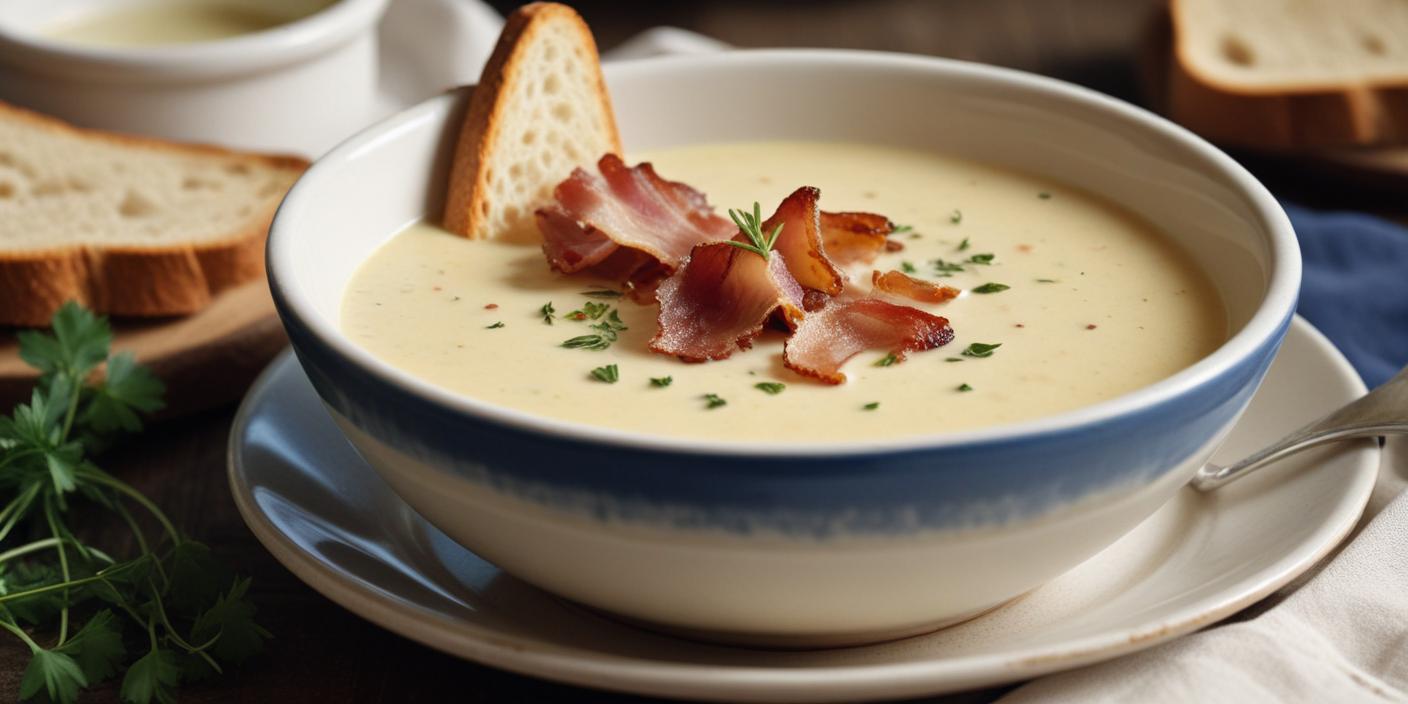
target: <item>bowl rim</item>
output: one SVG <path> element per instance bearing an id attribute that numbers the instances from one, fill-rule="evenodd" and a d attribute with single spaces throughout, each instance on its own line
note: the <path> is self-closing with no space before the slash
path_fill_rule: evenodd
<path id="1" fill-rule="evenodd" d="M 1254 216 L 1266 226 L 1270 273 L 1262 301 L 1248 322 L 1213 352 L 1169 377 L 1116 397 L 1068 411 L 1027 420 L 964 430 L 892 438 L 837 441 L 737 441 L 661 436 L 552 418 L 484 401 L 436 386 L 373 355 L 343 335 L 336 322 L 319 316 L 310 300 L 282 279 L 295 266 L 289 244 L 298 236 L 293 227 L 308 193 L 325 174 L 336 173 L 342 164 L 378 147 L 378 141 L 442 111 L 459 98 L 455 90 L 427 100 L 357 133 L 316 162 L 290 191 L 273 218 L 267 248 L 268 277 L 274 300 L 286 326 L 299 325 L 318 343 L 371 379 L 459 416 L 540 435 L 630 450 L 742 458 L 829 457 L 964 448 L 982 444 L 1019 442 L 1093 428 L 1166 403 L 1213 382 L 1280 340 L 1294 312 L 1301 276 L 1299 249 L 1289 218 L 1266 188 L 1228 155 L 1186 129 L 1132 104 L 1064 81 L 1013 69 L 951 59 L 884 52 L 835 49 L 758 49 L 702 55 L 658 57 L 606 64 L 608 80 L 687 66 L 743 64 L 763 68 L 809 65 L 821 68 L 834 63 L 883 69 L 929 70 L 1004 84 L 1018 91 L 1036 91 L 1111 112 L 1140 127 L 1157 132 L 1201 158 L 1248 198 Z"/>
<path id="2" fill-rule="evenodd" d="M 264 30 L 216 40 L 166 45 L 126 47 L 95 46 L 55 39 L 37 32 L 0 23 L 0 64 L 15 63 L 35 72 L 50 75 L 57 74 L 89 78 L 140 80 L 184 80 L 192 78 L 245 74 L 305 60 L 348 42 L 365 30 L 373 27 L 391 0 L 334 0 L 331 4 L 309 14 Z M 94 10 L 102 11 L 101 3 L 94 3 Z"/>

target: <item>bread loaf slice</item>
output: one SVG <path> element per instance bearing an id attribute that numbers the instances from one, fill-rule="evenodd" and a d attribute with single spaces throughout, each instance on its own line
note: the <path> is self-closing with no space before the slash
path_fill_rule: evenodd
<path id="1" fill-rule="evenodd" d="M 103 313 L 136 316 L 164 316 L 192 313 L 207 305 L 215 293 L 263 274 L 263 245 L 274 210 L 308 163 L 298 157 L 268 156 L 76 128 L 57 120 L 0 102 L 0 325 L 43 326 L 62 302 L 72 299 Z"/>
<path id="2" fill-rule="evenodd" d="M 503 237 L 537 239 L 533 211 L 550 200 L 553 187 L 568 176 L 574 167 L 594 164 L 602 155 L 622 151 L 593 36 L 582 18 L 572 8 L 556 3 L 535 3 L 523 6 L 510 15 L 471 99 L 454 154 L 442 225 L 447 229 L 470 238 Z"/>
<path id="3" fill-rule="evenodd" d="M 1395 144 L 1408 142 L 1408 4 L 1399 0 L 1337 0 L 1331 3 L 1302 0 L 1171 0 L 1173 55 L 1167 75 L 1168 115 L 1207 137 L 1227 144 L 1276 150 Z"/>

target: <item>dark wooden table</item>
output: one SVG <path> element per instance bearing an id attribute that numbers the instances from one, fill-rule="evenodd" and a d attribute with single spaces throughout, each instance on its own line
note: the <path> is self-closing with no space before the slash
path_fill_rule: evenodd
<path id="1" fill-rule="evenodd" d="M 513 675 L 459 660 L 390 634 L 333 604 L 285 570 L 251 535 L 236 512 L 226 482 L 225 452 L 232 407 L 158 425 L 109 455 L 104 464 L 155 499 L 186 532 L 207 543 L 241 572 L 254 576 L 253 595 L 259 606 L 259 620 L 277 635 L 265 653 L 224 677 L 182 689 L 184 702 L 313 702 L 561 701 L 604 698 L 608 695 Z M 576 4 L 594 28 L 604 50 L 645 28 L 666 24 L 697 30 L 741 46 L 832 46 L 905 51 L 1000 64 L 1069 79 L 1137 102 L 1135 58 L 1142 33 L 1159 0 L 729 0 L 686 2 L 588 0 Z M 0 646 L 0 698 L 15 698 L 24 657 L 20 646 L 7 637 Z M 84 695 L 86 702 L 118 702 L 116 685 L 112 681 Z M 990 698 L 994 691 L 960 695 L 959 700 L 978 701 Z M 502 12 L 518 3 L 494 2 Z M 1263 173 L 1274 182 L 1286 174 Z"/>

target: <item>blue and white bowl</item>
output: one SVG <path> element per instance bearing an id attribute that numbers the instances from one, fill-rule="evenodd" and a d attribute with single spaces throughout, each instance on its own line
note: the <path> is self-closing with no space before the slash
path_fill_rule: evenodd
<path id="1" fill-rule="evenodd" d="M 1060 82 L 999 68 L 929 58 L 840 51 L 758 51 L 611 65 L 606 73 L 624 139 L 636 150 L 715 140 L 798 139 L 861 141 L 936 150 L 1054 179 L 1118 202 L 1176 238 L 1209 275 L 1226 306 L 1231 339 L 1197 364 L 1139 391 L 1069 413 L 974 431 L 895 440 L 820 444 L 702 441 L 646 436 L 539 417 L 452 393 L 395 368 L 354 344 L 338 327 L 342 293 L 357 266 L 405 225 L 439 208 L 467 91 L 442 95 L 365 131 L 320 160 L 292 190 L 273 223 L 267 254 L 273 294 L 300 361 L 347 438 L 405 500 L 448 535 L 517 577 L 582 604 L 650 624 L 735 641 L 804 645 L 860 642 L 918 632 L 987 610 L 1032 589 L 1090 557 L 1140 523 L 1183 486 L 1237 419 L 1277 350 L 1294 309 L 1301 268 L 1293 232 L 1281 209 L 1263 187 L 1227 156 L 1181 128 L 1124 103 Z"/>

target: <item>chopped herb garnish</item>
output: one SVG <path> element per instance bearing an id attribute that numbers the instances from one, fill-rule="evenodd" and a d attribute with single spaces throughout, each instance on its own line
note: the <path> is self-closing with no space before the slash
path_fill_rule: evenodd
<path id="1" fill-rule="evenodd" d="M 969 249 L 970 245 L 970 239 L 966 236 L 959 244 L 956 249 L 961 252 Z"/>
<path id="2" fill-rule="evenodd" d="M 892 224 L 892 229 L 890 234 L 904 234 L 913 231 L 913 227 L 909 225 Z"/>
<path id="3" fill-rule="evenodd" d="M 1036 279 L 1036 283 L 1057 283 L 1057 280 L 1045 278 Z"/>
<path id="4" fill-rule="evenodd" d="M 496 329 L 505 327 L 505 323 L 501 321 L 498 321 L 490 325 L 486 326 L 486 329 Z"/>
<path id="5" fill-rule="evenodd" d="M 616 383 L 619 379 L 619 372 L 617 364 L 610 364 L 605 366 L 599 367 L 592 369 L 590 373 L 592 377 L 599 381 L 610 384 Z"/>
<path id="6" fill-rule="evenodd" d="M 1038 193 L 1038 197 L 1044 200 L 1048 200 L 1052 198 L 1052 194 L 1048 192 L 1043 191 Z"/>
<path id="7" fill-rule="evenodd" d="M 989 344 L 976 342 L 971 344 L 960 353 L 965 357 L 984 358 L 992 356 L 994 350 L 1001 347 L 1001 343 Z"/>
<path id="8" fill-rule="evenodd" d="M 780 393 L 786 388 L 785 384 L 777 382 L 762 382 L 754 385 L 754 387 L 771 395 L 776 395 Z"/>
<path id="9" fill-rule="evenodd" d="M 879 407 L 880 403 L 878 402 L 872 402 L 865 404 L 862 408 L 867 411 L 875 410 Z"/>
<path id="10" fill-rule="evenodd" d="M 872 366 L 881 367 L 887 367 L 893 365 L 899 360 L 895 353 L 891 352 L 874 362 Z"/>
<path id="11" fill-rule="evenodd" d="M 941 277 L 946 277 L 951 276 L 956 273 L 965 271 L 965 267 L 961 264 L 947 261 L 942 259 L 935 259 L 930 262 L 935 269 L 935 275 Z"/>
<path id="12" fill-rule="evenodd" d="M 999 283 L 989 282 L 974 288 L 970 290 L 974 293 L 981 294 L 990 294 L 1008 290 L 1010 286 Z"/>
<path id="13" fill-rule="evenodd" d="M 913 263 L 906 261 L 902 261 L 900 265 L 901 269 L 904 273 L 909 274 L 916 273 L 917 270 Z"/>
<path id="14" fill-rule="evenodd" d="M 673 381 L 672 376 L 666 376 L 664 377 L 654 377 L 650 378 L 650 384 L 654 387 L 662 388 L 670 386 Z"/>
<path id="15" fill-rule="evenodd" d="M 963 215 L 961 210 L 955 209 L 950 213 L 950 222 L 956 225 L 962 223 Z M 965 239 L 959 248 L 960 251 L 966 249 L 968 240 L 965 237 Z"/>
<path id="16" fill-rule="evenodd" d="M 703 397 L 706 402 L 706 409 L 714 409 L 726 405 L 727 401 L 716 394 L 712 393 L 707 393 Z"/>
<path id="17" fill-rule="evenodd" d="M 752 213 L 730 209 L 727 213 L 749 241 L 743 242 L 730 240 L 725 243 L 754 253 L 767 260 L 772 249 L 785 223 L 779 223 L 771 233 L 766 234 L 761 231 L 762 223 L 760 205 L 755 201 Z"/>
<path id="18" fill-rule="evenodd" d="M 983 265 L 990 265 L 993 261 L 995 257 L 995 254 L 989 253 L 971 255 L 966 261 L 969 263 Z"/>
<path id="19" fill-rule="evenodd" d="M 947 357 L 944 361 L 949 363 L 960 362 L 965 361 L 960 357 Z"/>
<path id="20" fill-rule="evenodd" d="M 915 233 L 910 234 L 910 235 L 909 239 L 914 240 L 921 239 L 922 237 L 920 233 L 915 232 Z"/>
<path id="21" fill-rule="evenodd" d="M 623 295 L 621 292 L 605 289 L 599 289 L 595 290 L 582 291 L 581 295 L 592 298 L 610 299 L 619 298 Z"/>
<path id="22" fill-rule="evenodd" d="M 967 383 L 962 383 L 964 384 L 959 385 L 956 390 L 960 392 L 968 392 L 973 390 L 973 387 Z"/>
<path id="23" fill-rule="evenodd" d="M 546 302 L 540 309 L 544 324 L 552 325 L 555 314 L 555 309 L 552 302 Z"/>
<path id="24" fill-rule="evenodd" d="M 565 316 L 569 319 L 578 321 L 589 320 L 596 320 L 600 318 L 611 309 L 610 304 L 589 301 L 584 304 L 582 308 L 571 312 Z"/>
<path id="25" fill-rule="evenodd" d="M 628 329 L 621 321 L 617 311 L 612 310 L 604 321 L 589 326 L 590 328 L 598 331 L 598 333 L 573 337 L 561 343 L 562 347 L 573 349 L 585 349 L 597 351 L 606 349 L 618 339 L 620 332 Z"/>

